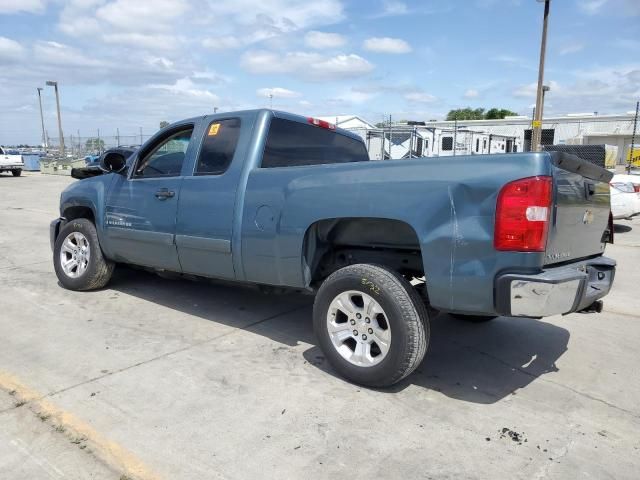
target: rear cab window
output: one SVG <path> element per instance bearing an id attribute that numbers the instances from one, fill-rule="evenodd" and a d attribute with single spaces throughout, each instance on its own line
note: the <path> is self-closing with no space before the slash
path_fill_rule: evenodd
<path id="1" fill-rule="evenodd" d="M 264 151 L 261 167 L 266 168 L 293 166 L 302 166 L 370 161 L 366 147 L 362 141 L 329 129 L 276 117 L 272 119 Z"/>

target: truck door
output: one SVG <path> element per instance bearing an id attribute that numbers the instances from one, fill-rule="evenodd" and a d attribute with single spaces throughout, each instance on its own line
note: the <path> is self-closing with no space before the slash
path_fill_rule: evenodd
<path id="1" fill-rule="evenodd" d="M 242 208 L 236 205 L 236 195 L 241 174 L 246 147 L 250 143 L 251 125 L 241 125 L 252 121 L 245 116 L 241 118 L 222 118 L 210 119 L 204 126 L 202 142 L 193 169 L 193 175 L 185 176 L 178 207 L 176 230 L 176 242 L 180 262 L 184 273 L 224 279 L 236 279 L 233 265 L 232 250 L 232 238 L 235 208 Z"/>
<path id="2" fill-rule="evenodd" d="M 177 208 L 182 180 L 182 167 L 191 150 L 191 139 L 194 127 L 192 124 L 183 124 L 165 132 L 150 144 L 145 146 L 134 159 L 127 176 L 116 175 L 107 196 L 105 214 L 105 229 L 109 249 L 116 260 L 146 266 L 165 269 L 177 272 L 181 271 L 174 239 Z"/>

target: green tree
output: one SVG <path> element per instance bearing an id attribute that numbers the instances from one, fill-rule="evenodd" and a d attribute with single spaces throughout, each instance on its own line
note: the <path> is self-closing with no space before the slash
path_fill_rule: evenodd
<path id="1" fill-rule="evenodd" d="M 162 129 L 168 126 L 169 126 L 169 122 L 164 120 L 162 121 L 160 121 L 159 125 L 160 129 Z"/>
<path id="2" fill-rule="evenodd" d="M 100 152 L 104 150 L 105 146 L 105 144 L 103 140 L 99 138 L 95 137 L 91 137 L 87 139 L 85 143 L 85 147 L 87 151 Z"/>
<path id="3" fill-rule="evenodd" d="M 447 115 L 446 120 L 450 121 L 457 120 L 471 120 L 494 119 L 503 119 L 507 116 L 517 115 L 518 114 L 507 109 L 492 108 L 485 112 L 485 108 L 479 108 L 473 109 L 469 107 L 450 110 Z"/>
<path id="4" fill-rule="evenodd" d="M 507 116 L 513 116 L 518 114 L 507 109 L 504 109 L 492 108 L 486 112 L 485 119 L 503 119 Z"/>
<path id="5" fill-rule="evenodd" d="M 479 120 L 484 119 L 484 108 L 479 108 L 473 109 L 469 107 L 465 108 L 450 110 L 447 115 L 446 120 L 452 121 L 455 120 Z"/>

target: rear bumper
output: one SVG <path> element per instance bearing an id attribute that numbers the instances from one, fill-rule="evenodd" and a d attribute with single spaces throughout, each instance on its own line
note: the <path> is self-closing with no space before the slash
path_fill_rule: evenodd
<path id="1" fill-rule="evenodd" d="M 24 168 L 24 164 L 22 163 L 17 163 L 15 164 L 4 164 L 0 165 L 0 170 L 7 170 L 22 169 Z"/>
<path id="2" fill-rule="evenodd" d="M 496 299 L 496 309 L 499 314 L 508 316 L 543 317 L 559 314 L 566 314 L 584 309 L 597 300 L 607 295 L 614 281 L 616 261 L 606 257 L 597 258 L 546 269 L 540 273 L 531 275 L 525 274 L 507 273 L 497 276 L 495 285 Z"/>

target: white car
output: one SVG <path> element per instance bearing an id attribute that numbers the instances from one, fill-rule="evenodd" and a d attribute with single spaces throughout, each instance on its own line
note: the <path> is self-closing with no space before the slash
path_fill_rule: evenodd
<path id="1" fill-rule="evenodd" d="M 20 176 L 24 165 L 21 155 L 6 151 L 3 147 L 0 147 L 0 173 L 7 171 L 9 171 L 15 176 Z"/>
<path id="2" fill-rule="evenodd" d="M 635 175 L 617 174 L 611 179 L 610 184 L 612 188 L 611 195 L 612 193 L 612 212 L 613 210 L 613 194 L 614 196 L 613 188 L 625 194 L 625 201 L 629 202 L 633 211 L 632 215 L 640 214 L 640 175 Z M 622 197 L 618 200 L 622 201 Z"/>

